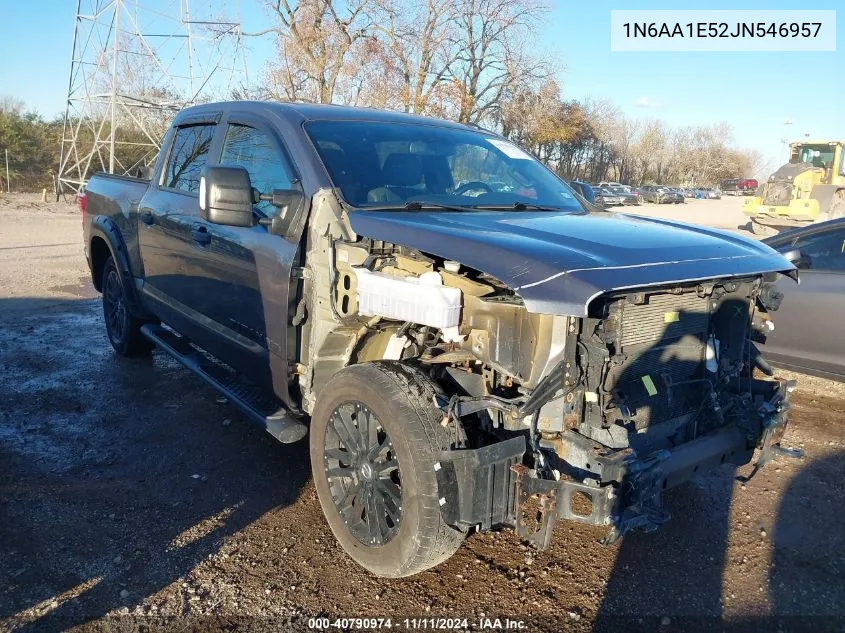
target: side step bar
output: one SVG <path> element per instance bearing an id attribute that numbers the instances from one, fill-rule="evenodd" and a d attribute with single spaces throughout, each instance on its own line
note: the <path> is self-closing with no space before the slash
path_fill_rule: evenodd
<path id="1" fill-rule="evenodd" d="M 280 401 L 272 395 L 248 382 L 226 365 L 210 358 L 184 338 L 162 326 L 148 324 L 141 327 L 141 331 L 143 335 L 223 395 L 252 421 L 258 424 L 279 441 L 283 443 L 293 443 L 303 438 L 307 433 L 307 426 L 290 416 Z"/>

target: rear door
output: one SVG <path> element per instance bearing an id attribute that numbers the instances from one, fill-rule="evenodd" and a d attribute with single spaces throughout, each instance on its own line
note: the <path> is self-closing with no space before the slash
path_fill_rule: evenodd
<path id="1" fill-rule="evenodd" d="M 778 283 L 779 289 L 785 294 L 781 306 L 772 316 L 775 327 L 762 349 L 765 356 L 774 362 L 787 367 L 830 376 L 835 375 L 845 379 L 845 283 L 845 223 L 838 222 L 831 226 L 812 227 L 802 234 L 783 243 L 775 243 L 775 248 L 781 252 L 799 249 L 808 260 L 800 269 L 800 285 L 782 276 Z"/>
<path id="2" fill-rule="evenodd" d="M 190 338 L 197 340 L 202 338 L 198 315 L 190 306 L 198 271 L 194 264 L 197 247 L 197 236 L 191 232 L 200 219 L 198 195 L 201 170 L 219 148 L 220 141 L 216 126 L 219 115 L 212 114 L 189 120 L 170 130 L 162 147 L 164 156 L 139 207 L 139 242 L 144 268 L 144 284 L 142 290 L 146 297 L 155 307 L 156 313 L 168 324 Z"/>

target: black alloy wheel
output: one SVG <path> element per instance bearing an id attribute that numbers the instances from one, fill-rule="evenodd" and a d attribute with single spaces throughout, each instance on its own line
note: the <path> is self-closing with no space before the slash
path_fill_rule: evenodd
<path id="1" fill-rule="evenodd" d="M 373 412 L 365 405 L 355 400 L 337 405 L 331 414 L 325 437 L 324 463 L 332 500 L 352 535 L 364 545 L 382 545 L 388 543 L 398 532 L 402 514 L 402 492 L 399 462 L 389 436 Z"/>

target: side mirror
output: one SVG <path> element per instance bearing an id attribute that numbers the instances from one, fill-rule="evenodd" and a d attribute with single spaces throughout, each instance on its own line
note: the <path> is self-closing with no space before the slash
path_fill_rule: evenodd
<path id="1" fill-rule="evenodd" d="M 810 258 L 801 252 L 800 249 L 794 249 L 783 253 L 783 256 L 799 269 L 804 268 L 809 268 L 810 264 Z"/>
<path id="2" fill-rule="evenodd" d="M 246 227 L 253 226 L 253 209 L 254 197 L 249 175 L 246 169 L 239 167 L 229 167 L 217 165 L 206 165 L 201 172 L 199 191 L 200 216 L 210 222 L 223 225 Z"/>
<path id="3" fill-rule="evenodd" d="M 278 209 L 278 212 L 271 217 L 259 219 L 259 223 L 263 226 L 267 227 L 269 232 L 275 235 L 284 236 L 303 204 L 305 197 L 301 191 L 296 189 L 276 189 L 270 194 L 259 194 L 257 199 L 269 202 Z"/>

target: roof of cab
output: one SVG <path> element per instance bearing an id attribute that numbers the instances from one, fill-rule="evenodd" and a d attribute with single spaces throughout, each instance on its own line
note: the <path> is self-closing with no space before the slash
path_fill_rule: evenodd
<path id="1" fill-rule="evenodd" d="M 328 104 L 318 104 L 289 102 L 251 101 L 227 101 L 191 106 L 180 111 L 174 119 L 174 123 L 178 124 L 202 115 L 219 113 L 236 109 L 240 111 L 265 116 L 270 115 L 281 116 L 291 121 L 330 120 L 375 121 L 425 124 L 464 129 L 480 129 L 473 126 L 437 118 L 372 108 L 356 107 Z"/>

